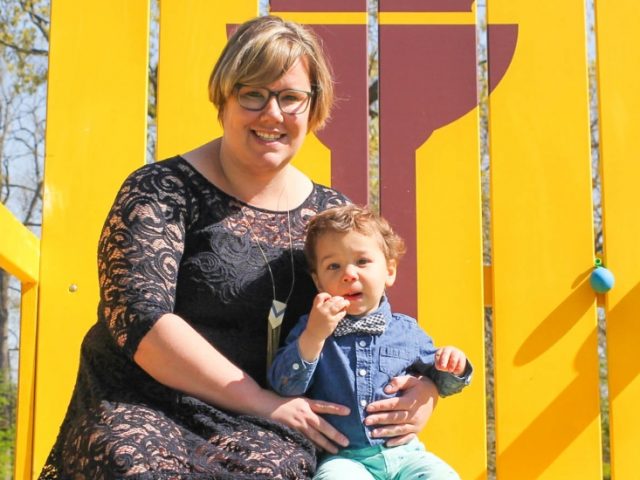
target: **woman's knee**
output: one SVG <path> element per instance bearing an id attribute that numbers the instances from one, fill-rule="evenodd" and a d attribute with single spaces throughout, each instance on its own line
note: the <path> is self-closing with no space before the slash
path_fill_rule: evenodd
<path id="1" fill-rule="evenodd" d="M 119 404 L 115 405 L 107 404 L 100 407 L 99 411 L 90 417 L 86 416 L 75 424 L 75 428 L 69 431 L 65 443 L 64 454 L 69 474 L 77 472 L 90 473 L 86 478 L 124 478 L 128 476 L 150 472 L 179 472 L 184 470 L 183 461 L 185 454 L 182 436 L 176 425 L 160 414 L 143 406 Z"/>

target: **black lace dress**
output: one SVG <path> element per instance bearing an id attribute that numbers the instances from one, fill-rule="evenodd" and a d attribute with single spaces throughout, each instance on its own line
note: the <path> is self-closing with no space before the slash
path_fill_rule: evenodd
<path id="1" fill-rule="evenodd" d="M 295 479 L 311 477 L 315 469 L 315 453 L 311 444 L 300 434 L 280 424 L 265 419 L 228 413 L 156 382 L 131 360 L 141 339 L 164 313 L 174 312 L 183 318 L 228 358 L 264 387 L 266 383 L 267 316 L 273 296 L 272 284 L 264 257 L 253 237 L 258 238 L 275 277 L 277 300 L 285 301 L 293 281 L 289 248 L 289 231 L 293 237 L 295 272 L 294 288 L 284 320 L 282 338 L 310 306 L 315 289 L 306 272 L 302 249 L 304 228 L 309 218 L 319 211 L 347 200 L 330 188 L 317 185 L 303 204 L 288 213 L 257 209 L 232 198 L 211 184 L 180 156 L 138 169 L 124 182 L 104 226 L 99 245 L 99 276 L 101 291 L 98 320 L 83 340 L 78 378 L 69 408 L 55 445 L 39 478 L 44 479 Z"/>

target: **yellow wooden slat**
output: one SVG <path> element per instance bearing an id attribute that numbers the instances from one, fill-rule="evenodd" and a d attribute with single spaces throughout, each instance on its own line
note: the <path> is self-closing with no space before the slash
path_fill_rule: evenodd
<path id="1" fill-rule="evenodd" d="M 431 137 L 418 151 L 416 157 L 417 218 L 418 222 L 418 317 L 423 328 L 432 335 L 437 345 L 455 345 L 463 349 L 475 367 L 472 385 L 458 395 L 441 400 L 423 435 L 423 439 L 428 448 L 449 462 L 464 479 L 486 479 L 485 393 L 482 242 L 480 175 L 478 141 L 478 111 L 475 109 L 462 118 L 434 132 Z"/>
<path id="2" fill-rule="evenodd" d="M 82 1 L 56 0 L 52 2 L 50 65 L 46 145 L 41 268 L 35 411 L 34 472 L 38 473 L 56 437 L 76 376 L 80 342 L 88 327 L 95 323 L 98 298 L 96 258 L 97 243 L 101 227 L 118 187 L 128 173 L 145 162 L 149 1 L 112 0 L 108 2 L 93 0 Z"/>
<path id="3" fill-rule="evenodd" d="M 36 321 L 38 288 L 37 284 L 30 284 L 23 283 L 22 287 L 19 356 L 18 387 L 18 398 L 16 428 L 16 442 L 14 472 L 14 479 L 26 480 L 32 478 L 33 440 L 34 416 L 36 349 L 36 337 L 37 325 Z"/>
<path id="4" fill-rule="evenodd" d="M 0 204 L 0 230 L 2 233 L 0 236 L 0 267 L 23 282 L 33 283 L 38 281 L 39 273 L 39 254 L 40 243 L 38 239 L 32 232 L 22 225 L 4 205 Z"/>
<path id="5" fill-rule="evenodd" d="M 637 209 L 640 204 L 640 138 L 637 133 L 640 122 L 640 52 L 640 32 L 637 27 L 640 22 L 640 5 L 634 0 L 618 0 L 611 2 L 597 2 L 597 50 L 600 111 L 600 140 L 605 251 L 606 266 L 614 272 L 616 280 L 615 286 L 606 297 L 607 350 L 609 372 L 610 432 L 612 479 L 636 478 L 640 469 L 640 458 L 637 453 L 640 442 L 640 416 L 637 411 L 640 398 L 640 369 L 634 359 L 637 355 L 637 345 L 640 338 L 640 323 L 637 316 L 640 311 L 640 216 Z"/>
<path id="6" fill-rule="evenodd" d="M 227 25 L 236 25 L 256 16 L 258 12 L 258 0 L 239 0 L 232 2 L 213 2 L 209 0 L 199 0 L 188 2 L 180 0 L 163 0 L 160 4 L 160 44 L 158 82 L 158 158 L 162 159 L 194 148 L 221 134 L 222 130 L 217 118 L 217 113 L 208 99 L 208 82 L 211 71 L 227 40 Z"/>
<path id="7" fill-rule="evenodd" d="M 584 4 L 582 0 L 528 2 L 523 0 L 496 0 L 487 4 L 489 25 L 499 21 L 519 24 L 519 35 L 514 58 L 505 77 L 490 97 L 491 199 L 496 408 L 497 470 L 500 479 L 601 479 L 601 458 L 596 315 L 596 298 L 588 283 L 588 276 L 594 261 L 592 223 L 590 150 Z"/>

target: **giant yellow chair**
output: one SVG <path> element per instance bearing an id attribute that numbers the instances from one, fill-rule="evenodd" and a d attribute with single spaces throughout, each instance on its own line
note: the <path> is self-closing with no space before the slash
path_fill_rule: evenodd
<path id="1" fill-rule="evenodd" d="M 616 274 L 616 286 L 600 300 L 587 284 L 594 260 L 589 92 L 584 0 L 488 0 L 490 185 L 490 246 L 492 265 L 484 265 L 478 115 L 475 75 L 475 5 L 473 0 L 380 0 L 378 13 L 380 56 L 380 180 L 382 212 L 399 227 L 411 247 L 406 275 L 392 294 L 402 308 L 415 315 L 440 344 L 455 343 L 467 351 L 477 368 L 473 385 L 461 395 L 442 401 L 422 436 L 428 447 L 451 462 L 465 480 L 487 478 L 487 433 L 484 320 L 485 305 L 493 308 L 496 467 L 500 479 L 602 479 L 602 452 L 597 314 L 598 299 L 606 315 L 612 477 L 623 480 L 639 478 L 640 417 L 635 410 L 640 398 L 640 365 L 635 359 L 640 333 L 640 223 L 637 206 L 640 202 L 640 48 L 640 5 L 634 0 L 596 1 L 601 171 L 606 265 Z M 36 478 L 55 437 L 73 387 L 81 338 L 93 321 L 98 297 L 95 252 L 101 224 L 118 187 L 128 172 L 145 163 L 149 42 L 149 0 L 52 0 L 51 40 L 42 240 L 38 240 L 0 206 L 0 266 L 19 278 L 23 287 L 16 479 Z M 271 0 L 272 12 L 312 26 L 324 38 L 335 66 L 340 101 L 329 129 L 309 138 L 296 162 L 317 181 L 337 186 L 359 202 L 367 199 L 366 0 Z M 159 158 L 187 150 L 221 132 L 206 93 L 207 76 L 226 39 L 229 28 L 259 13 L 257 1 L 161 0 L 157 148 Z"/>

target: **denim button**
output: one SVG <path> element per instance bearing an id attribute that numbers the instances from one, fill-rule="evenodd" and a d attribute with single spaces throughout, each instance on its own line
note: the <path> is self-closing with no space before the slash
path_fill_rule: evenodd
<path id="1" fill-rule="evenodd" d="M 299 363 L 293 363 L 292 365 L 292 369 L 296 371 L 300 369 L 300 367 Z"/>
<path id="2" fill-rule="evenodd" d="M 362 407 L 366 407 L 367 403 L 368 402 L 364 399 L 362 399 L 360 400 L 360 404 Z"/>
<path id="3" fill-rule="evenodd" d="M 359 344 L 361 347 L 365 347 L 367 345 L 366 341 L 362 340 L 361 341 L 360 339 Z"/>
<path id="4" fill-rule="evenodd" d="M 367 372 L 365 369 L 360 369 L 358 372 L 359 375 L 362 376 L 366 376 Z"/>

